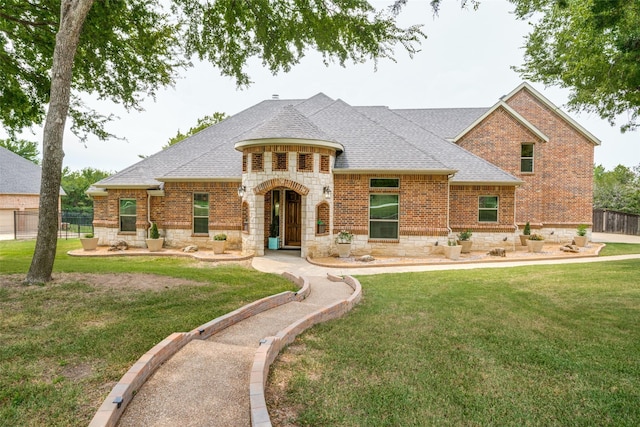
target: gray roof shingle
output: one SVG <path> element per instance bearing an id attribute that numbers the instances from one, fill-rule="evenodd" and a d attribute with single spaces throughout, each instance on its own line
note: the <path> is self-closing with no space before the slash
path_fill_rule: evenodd
<path id="1" fill-rule="evenodd" d="M 39 194 L 41 181 L 41 168 L 32 162 L 0 146 L 0 194 Z"/>

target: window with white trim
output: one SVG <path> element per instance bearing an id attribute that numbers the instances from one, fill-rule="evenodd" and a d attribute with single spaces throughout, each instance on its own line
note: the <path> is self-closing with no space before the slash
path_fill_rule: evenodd
<path id="1" fill-rule="evenodd" d="M 534 173 L 534 144 L 521 144 L 521 160 L 520 171 L 526 173 Z"/>
<path id="2" fill-rule="evenodd" d="M 119 223 L 121 232 L 136 232 L 136 226 L 137 204 L 136 199 L 119 199 Z"/>
<path id="3" fill-rule="evenodd" d="M 478 219 L 479 222 L 498 222 L 498 206 L 499 200 L 498 196 L 479 196 L 479 200 Z"/>
<path id="4" fill-rule="evenodd" d="M 209 193 L 193 193 L 193 230 L 194 234 L 208 234 L 209 210 Z"/>

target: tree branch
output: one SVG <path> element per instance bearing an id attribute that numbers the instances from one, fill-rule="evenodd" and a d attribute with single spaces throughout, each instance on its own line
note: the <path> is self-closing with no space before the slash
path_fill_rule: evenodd
<path id="1" fill-rule="evenodd" d="M 54 26 L 58 23 L 51 21 L 33 22 L 18 18 L 6 14 L 0 11 L 0 18 L 4 18 L 6 20 L 15 22 L 23 25 L 32 27 L 49 26 Z"/>

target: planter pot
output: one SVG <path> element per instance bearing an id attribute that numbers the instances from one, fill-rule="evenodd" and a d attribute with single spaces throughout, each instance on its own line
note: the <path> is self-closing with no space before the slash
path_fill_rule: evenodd
<path id="1" fill-rule="evenodd" d="M 588 237 L 586 236 L 575 236 L 574 239 L 576 246 L 581 247 L 585 247 L 588 241 Z"/>
<path id="2" fill-rule="evenodd" d="M 527 240 L 527 244 L 529 252 L 537 253 L 542 252 L 542 249 L 544 244 L 544 240 Z"/>
<path id="3" fill-rule="evenodd" d="M 276 250 L 279 249 L 279 237 L 269 237 L 268 240 L 268 249 L 272 250 Z"/>
<path id="4" fill-rule="evenodd" d="M 326 231 L 326 225 L 324 224 L 321 224 L 317 225 L 317 233 L 320 234 L 324 234 Z"/>
<path id="5" fill-rule="evenodd" d="M 96 237 L 92 238 L 81 238 L 80 240 L 83 247 L 83 250 L 88 251 L 96 250 L 98 243 L 98 239 L 99 238 Z"/>
<path id="6" fill-rule="evenodd" d="M 212 245 L 212 247 L 214 254 L 223 254 L 225 249 L 225 245 L 226 241 L 224 240 L 213 240 Z"/>
<path id="7" fill-rule="evenodd" d="M 462 246 L 461 245 L 458 245 L 454 246 L 443 246 L 445 256 L 449 259 L 454 260 L 460 259 L 459 258 L 462 250 Z"/>
<path id="8" fill-rule="evenodd" d="M 156 252 L 161 250 L 164 243 L 164 238 L 159 238 L 157 239 L 146 239 L 146 243 L 148 248 L 150 252 Z"/>
<path id="9" fill-rule="evenodd" d="M 351 243 L 336 243 L 339 257 L 342 258 L 346 258 L 350 256 L 350 253 Z"/>
<path id="10" fill-rule="evenodd" d="M 462 246 L 461 254 L 462 253 L 470 253 L 473 242 L 470 240 L 463 240 L 465 241 L 458 240 L 457 243 Z"/>
<path id="11" fill-rule="evenodd" d="M 526 235 L 520 235 L 519 238 L 520 238 L 521 246 L 527 246 L 528 237 L 530 236 Z"/>

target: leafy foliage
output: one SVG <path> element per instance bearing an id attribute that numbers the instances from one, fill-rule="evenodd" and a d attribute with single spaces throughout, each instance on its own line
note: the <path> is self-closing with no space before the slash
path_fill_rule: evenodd
<path id="1" fill-rule="evenodd" d="M 225 113 L 215 112 L 212 115 L 206 116 L 198 119 L 197 124 L 189 129 L 189 130 L 186 134 L 182 134 L 180 130 L 178 130 L 177 134 L 168 141 L 169 142 L 161 148 L 166 149 L 185 139 L 190 136 L 195 134 L 214 124 L 218 123 L 228 117 Z"/>
<path id="2" fill-rule="evenodd" d="M 38 148 L 37 143 L 21 139 L 13 138 L 9 138 L 5 139 L 0 139 L 0 146 L 5 148 L 10 151 L 36 164 L 39 164 L 39 152 Z"/>
<path id="3" fill-rule="evenodd" d="M 640 164 L 630 169 L 631 168 L 621 165 L 616 166 L 612 171 L 606 171 L 602 165 L 599 165 L 594 168 L 594 208 L 601 209 L 607 209 L 627 213 L 640 214 Z"/>
<path id="4" fill-rule="evenodd" d="M 111 173 L 87 167 L 79 171 L 71 171 L 67 168 L 63 169 L 62 186 L 66 194 L 62 199 L 62 209 L 68 211 L 87 211 L 92 209 L 93 205 L 93 201 L 86 193 L 87 189 L 93 184 L 111 175 Z"/>
<path id="5" fill-rule="evenodd" d="M 622 112 L 628 114 L 628 121 L 620 127 L 623 131 L 637 129 L 640 111 L 640 0 L 511 0 L 516 6 L 516 14 L 521 20 L 542 15 L 541 19 L 535 23 L 526 43 L 525 64 L 517 69 L 525 78 L 571 89 L 569 104 L 571 109 L 595 112 L 612 124 Z"/>

